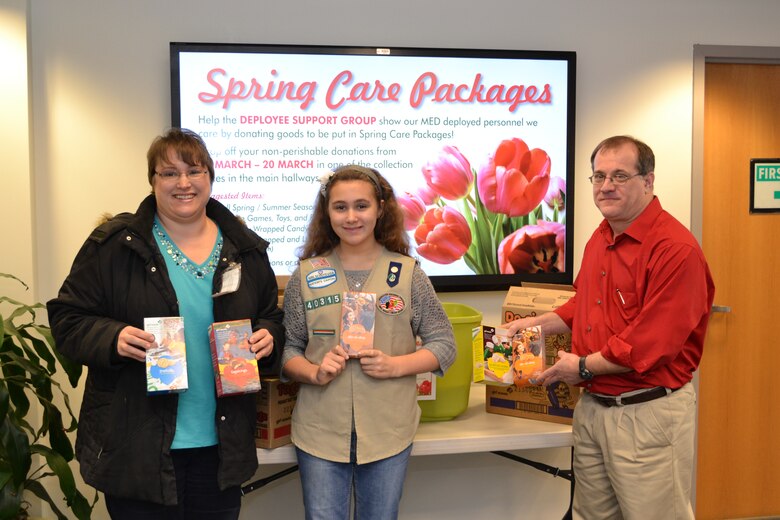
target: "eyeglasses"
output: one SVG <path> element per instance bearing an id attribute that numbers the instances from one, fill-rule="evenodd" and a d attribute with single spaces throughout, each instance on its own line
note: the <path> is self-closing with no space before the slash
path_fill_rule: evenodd
<path id="1" fill-rule="evenodd" d="M 204 178 L 208 174 L 208 170 L 194 168 L 188 171 L 180 171 L 173 169 L 167 169 L 160 172 L 155 172 L 156 175 L 159 176 L 162 181 L 167 182 L 173 182 L 178 180 L 181 175 L 185 176 L 190 180 L 196 180 Z"/>
<path id="2" fill-rule="evenodd" d="M 639 176 L 643 176 L 644 174 L 639 173 L 631 175 L 623 173 L 616 173 L 611 176 L 601 173 L 596 173 L 588 178 L 593 185 L 602 185 L 608 178 L 612 183 L 614 185 L 622 185 L 632 178 Z"/>

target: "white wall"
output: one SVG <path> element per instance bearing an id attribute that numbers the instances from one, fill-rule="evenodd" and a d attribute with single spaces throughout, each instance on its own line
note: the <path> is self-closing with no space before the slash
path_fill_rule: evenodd
<path id="1" fill-rule="evenodd" d="M 101 213 L 133 210 L 147 191 L 144 154 L 151 139 L 170 123 L 168 42 L 173 41 L 231 42 L 570 50 L 578 54 L 576 133 L 575 265 L 579 266 L 583 245 L 600 218 L 590 198 L 589 156 L 593 146 L 608 134 L 631 133 L 646 141 L 657 152 L 656 189 L 665 208 L 685 223 L 691 220 L 692 77 L 693 44 L 780 46 L 776 24 L 780 16 L 780 3 L 773 0 L 657 0 L 653 2 L 547 0 L 533 1 L 397 0 L 391 4 L 352 0 L 283 2 L 180 0 L 103 0 L 0 0 L 0 12 L 29 7 L 32 142 L 9 140 L 5 133 L 24 132 L 24 115 L 6 116 L 8 108 L 26 104 L 23 92 L 13 102 L 1 97 L 4 162 L 15 166 L 3 171 L 3 205 L 7 204 L 9 191 L 21 207 L 0 214 L 4 240 L 10 237 L 21 261 L 9 265 L 25 273 L 31 264 L 39 301 L 54 296 L 77 250 Z M 419 458 L 413 462 L 403 505 L 403 518 L 473 518 L 478 509 L 510 519 L 519 510 L 540 518 L 558 518 L 565 508 L 566 483 L 488 455 Z M 244 517 L 278 517 L 290 506 L 292 518 L 300 515 L 298 481 L 290 479 L 246 497 Z M 441 299 L 464 302 L 483 311 L 486 323 L 499 321 L 502 292 L 475 294 L 443 294 Z M 568 466 L 567 450 L 538 454 Z M 3 53 L 4 74 L 23 74 L 21 64 L 9 70 Z M 433 491 L 446 489 L 446 500 L 433 499 Z M 28 184 L 34 188 L 33 200 L 23 201 Z M 24 168 L 32 149 L 33 169 Z M 504 515 L 498 514 L 501 501 L 509 507 Z M 0 271 L 8 264 L 5 246 Z"/>
<path id="2" fill-rule="evenodd" d="M 34 274 L 33 195 L 30 147 L 28 70 L 28 40 L 26 2 L 22 0 L 14 0 L 0 3 L 0 62 L 3 70 L 0 74 L 0 155 L 4 159 L 0 175 L 2 179 L 2 202 L 0 206 L 0 220 L 2 227 L 2 253 L 0 257 L 0 272 L 14 274 L 34 289 Z M 0 294 L 7 295 L 30 304 L 34 295 L 15 282 L 3 278 L 0 282 Z"/>

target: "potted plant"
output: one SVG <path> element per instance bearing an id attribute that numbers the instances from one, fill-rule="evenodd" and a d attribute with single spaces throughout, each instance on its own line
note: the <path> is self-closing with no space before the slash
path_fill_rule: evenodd
<path id="1" fill-rule="evenodd" d="M 57 479 L 68 509 L 79 519 L 89 519 L 98 494 L 91 503 L 77 490 L 73 474 L 68 464 L 74 457 L 73 447 L 67 433 L 76 430 L 77 420 L 72 411 L 67 393 L 55 378 L 59 366 L 66 372 L 70 386 L 76 387 L 83 368 L 63 358 L 56 349 L 49 327 L 38 321 L 37 312 L 46 308 L 42 303 L 27 305 L 6 296 L 0 296 L 0 368 L 2 376 L 0 380 L 0 519 L 26 518 L 30 504 L 25 498 L 25 492 L 30 492 L 49 504 L 58 519 L 68 519 L 61 510 L 62 504 L 51 496 L 41 480 L 50 476 Z M 29 290 L 27 285 L 13 275 L 0 273 L 0 278 L 15 280 Z M 34 408 L 30 406 L 37 401 L 42 413 L 39 421 Z"/>

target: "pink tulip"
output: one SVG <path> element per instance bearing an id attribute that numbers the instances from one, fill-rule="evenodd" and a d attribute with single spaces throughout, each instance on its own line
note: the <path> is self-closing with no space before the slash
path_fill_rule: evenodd
<path id="1" fill-rule="evenodd" d="M 461 258 L 467 251 L 471 243 L 472 235 L 466 219 L 456 210 L 446 206 L 432 208 L 426 211 L 420 224 L 413 235 L 418 245 L 417 252 L 424 258 L 440 264 L 449 264 Z"/>
<path id="2" fill-rule="evenodd" d="M 517 137 L 500 143 L 495 153 L 482 168 L 477 180 L 480 199 L 489 211 L 496 213 L 501 213 L 513 217 L 526 215 L 537 207 L 547 192 L 550 180 L 550 158 L 544 150 L 538 149 L 530 150 L 524 141 Z"/>
<path id="3" fill-rule="evenodd" d="M 562 177 L 555 176 L 551 177 L 549 187 L 545 196 L 544 200 L 548 207 L 553 208 L 557 207 L 560 211 L 564 209 L 566 193 L 566 181 Z"/>
<path id="4" fill-rule="evenodd" d="M 426 181 L 432 190 L 445 199 L 450 200 L 456 200 L 465 197 L 471 190 L 474 179 L 470 164 L 457 148 L 453 146 L 444 146 L 442 150 L 436 159 L 427 163 L 422 169 Z"/>
<path id="5" fill-rule="evenodd" d="M 563 272 L 565 265 L 565 256 L 564 252 L 565 240 L 565 228 L 561 223 L 541 221 L 536 225 L 527 225 L 508 236 L 501 242 L 497 251 L 498 255 L 499 270 L 503 274 L 514 274 L 520 272 Z"/>
<path id="6" fill-rule="evenodd" d="M 407 231 L 415 229 L 420 222 L 426 210 L 425 204 L 418 195 L 407 192 L 403 192 L 405 194 L 397 196 L 397 200 L 404 216 L 404 226 Z"/>
<path id="7" fill-rule="evenodd" d="M 425 185 L 417 189 L 415 193 L 423 202 L 427 206 L 435 204 L 439 199 L 439 194 L 434 191 L 427 183 Z"/>

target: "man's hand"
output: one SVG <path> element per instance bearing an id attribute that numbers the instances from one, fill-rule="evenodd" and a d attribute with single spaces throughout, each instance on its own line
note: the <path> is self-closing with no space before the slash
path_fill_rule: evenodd
<path id="1" fill-rule="evenodd" d="M 515 335 L 521 330 L 538 325 L 538 320 L 534 317 L 527 317 L 512 321 L 501 326 L 507 329 L 510 335 Z"/>
<path id="2" fill-rule="evenodd" d="M 579 371 L 579 356 L 560 350 L 558 353 L 559 360 L 551 367 L 546 370 L 538 377 L 534 380 L 534 384 L 549 385 L 559 381 L 573 385 L 584 381 L 580 378 Z"/>

